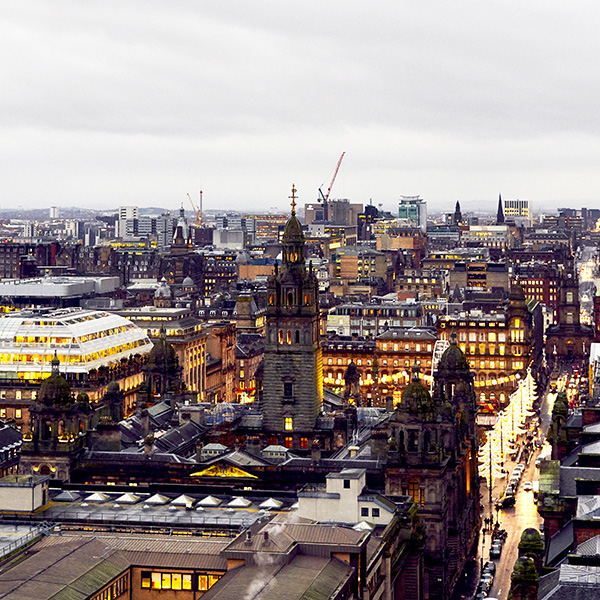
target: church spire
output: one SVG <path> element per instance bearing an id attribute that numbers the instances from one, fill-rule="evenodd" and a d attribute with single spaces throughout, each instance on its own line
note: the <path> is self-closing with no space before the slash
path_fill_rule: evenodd
<path id="1" fill-rule="evenodd" d="M 497 224 L 504 224 L 505 220 L 504 215 L 501 194 L 499 194 L 498 208 L 497 215 Z"/>

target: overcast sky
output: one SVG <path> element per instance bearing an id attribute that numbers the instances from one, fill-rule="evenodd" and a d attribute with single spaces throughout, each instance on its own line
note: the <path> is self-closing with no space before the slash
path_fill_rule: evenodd
<path id="1" fill-rule="evenodd" d="M 287 209 L 292 182 L 296 185 L 300 204 L 316 200 L 320 185 L 326 191 L 341 152 L 346 153 L 331 195 L 394 210 L 401 195 L 421 195 L 432 210 L 452 210 L 458 199 L 465 210 L 496 209 L 497 197 L 531 199 L 536 211 L 565 205 L 600 207 L 600 46 L 598 1 L 534 1 L 370 2 L 349 0 L 257 1 L 41 1 L 21 0 L 0 5 L 0 207 L 82 206 L 107 209 L 121 205 L 158 206 L 175 209 L 203 190 L 205 208 L 233 208 L 241 210 Z"/>

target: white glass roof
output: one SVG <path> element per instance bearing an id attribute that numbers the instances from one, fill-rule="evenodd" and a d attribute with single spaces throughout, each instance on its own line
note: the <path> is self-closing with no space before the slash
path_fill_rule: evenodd
<path id="1" fill-rule="evenodd" d="M 34 309 L 8 313 L 0 317 L 0 373 L 50 373 L 52 360 L 55 352 L 60 362 L 60 371 L 64 373 L 87 373 L 91 370 L 112 364 L 136 354 L 143 355 L 149 353 L 153 345 L 144 331 L 125 318 L 105 311 L 95 311 L 76 308 L 61 309 Z"/>

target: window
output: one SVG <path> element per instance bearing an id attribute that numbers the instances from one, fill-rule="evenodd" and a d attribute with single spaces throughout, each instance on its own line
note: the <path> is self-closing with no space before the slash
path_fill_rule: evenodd
<path id="1" fill-rule="evenodd" d="M 17 400 L 21 400 L 22 398 L 22 394 L 21 390 L 16 390 L 15 393 L 15 399 Z"/>
<path id="2" fill-rule="evenodd" d="M 290 330 L 287 330 L 287 344 L 290 345 L 292 344 L 292 335 Z"/>
<path id="3" fill-rule="evenodd" d="M 285 431 L 292 431 L 293 429 L 293 418 L 291 417 L 285 417 L 284 420 L 284 427 Z"/>
<path id="4" fill-rule="evenodd" d="M 142 571 L 141 576 L 141 587 L 145 589 L 155 589 L 192 590 L 192 574 L 163 572 L 158 572 Z M 205 591 L 219 579 L 221 575 L 217 574 L 201 574 L 198 579 L 198 590 Z M 123 578 L 112 584 L 113 598 L 117 597 L 125 591 L 128 587 L 128 578 Z M 206 587 L 201 587 L 206 580 Z"/>
<path id="5" fill-rule="evenodd" d="M 15 418 L 19 419 L 22 418 L 22 409 L 16 409 L 15 412 Z"/>
<path id="6" fill-rule="evenodd" d="M 6 418 L 6 408 L 0 408 L 0 418 Z"/>
<path id="7" fill-rule="evenodd" d="M 286 382 L 288 381 L 284 382 L 284 397 L 287 398 L 292 398 L 293 396 L 293 383 L 291 382 Z"/>
<path id="8" fill-rule="evenodd" d="M 417 503 L 419 502 L 419 481 L 416 479 L 410 479 L 408 485 L 408 495 L 411 496 L 414 502 Z"/>
<path id="9" fill-rule="evenodd" d="M 351 485 L 350 484 L 350 480 L 348 479 L 344 479 L 343 481 L 343 485 L 344 489 L 350 489 Z"/>
<path id="10" fill-rule="evenodd" d="M 303 449 L 307 449 L 308 447 L 308 438 L 304 437 L 301 437 L 300 440 L 300 448 Z"/>
<path id="11" fill-rule="evenodd" d="M 371 515 L 372 513 L 372 517 L 378 518 L 380 515 L 380 509 L 378 508 L 372 508 Z"/>
<path id="12" fill-rule="evenodd" d="M 368 507 L 361 507 L 361 517 L 368 517 L 369 515 L 369 511 Z"/>
<path id="13" fill-rule="evenodd" d="M 286 437 L 285 436 L 284 445 L 287 448 L 292 448 L 293 446 L 293 438 L 290 436 Z"/>

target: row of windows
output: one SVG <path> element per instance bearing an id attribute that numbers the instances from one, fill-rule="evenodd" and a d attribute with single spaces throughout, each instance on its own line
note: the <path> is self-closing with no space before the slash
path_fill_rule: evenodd
<path id="1" fill-rule="evenodd" d="M 14 415 L 10 415 L 10 412 L 13 412 L 13 411 L 8 412 L 10 417 L 14 417 L 16 419 L 21 419 L 22 417 L 22 409 L 19 408 L 15 409 L 14 408 Z M 7 408 L 0 408 L 0 418 L 4 418 L 3 419 L 7 418 Z"/>
<path id="2" fill-rule="evenodd" d="M 129 589 L 129 573 L 126 573 L 104 590 L 98 594 L 92 597 L 92 600 L 114 600 L 118 598 L 126 591 Z"/>
<path id="3" fill-rule="evenodd" d="M 145 589 L 178 590 L 188 590 L 207 591 L 220 579 L 222 575 L 218 573 L 206 573 L 200 574 L 178 573 L 141 571 L 141 587 Z"/>
<path id="4" fill-rule="evenodd" d="M 284 441 L 284 446 L 287 448 L 293 448 L 293 436 L 285 436 Z M 301 449 L 308 449 L 308 437 L 301 437 L 299 441 L 299 445 Z M 270 441 L 269 440 L 270 445 L 278 445 L 279 443 L 277 436 L 271 436 Z"/>

